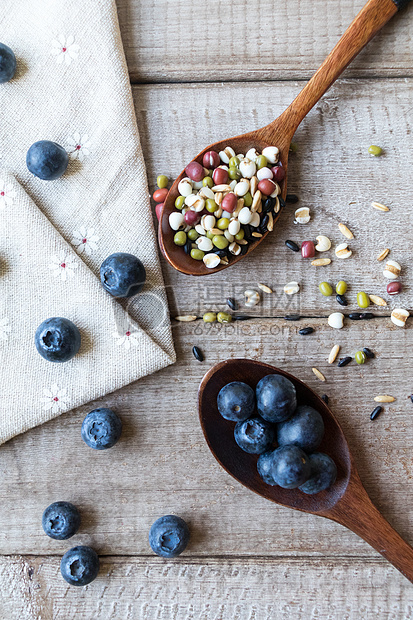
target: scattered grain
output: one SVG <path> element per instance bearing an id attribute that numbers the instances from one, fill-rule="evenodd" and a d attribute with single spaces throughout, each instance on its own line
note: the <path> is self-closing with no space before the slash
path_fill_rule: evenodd
<path id="1" fill-rule="evenodd" d="M 383 261 L 388 255 L 390 251 L 390 249 L 388 248 L 386 248 L 378 255 L 377 260 L 379 261 Z"/>
<path id="2" fill-rule="evenodd" d="M 387 212 L 391 210 L 386 206 L 377 202 L 372 202 L 372 206 L 376 209 L 383 212 Z"/>
<path id="3" fill-rule="evenodd" d="M 336 359 L 340 350 L 340 346 L 338 345 L 334 345 L 332 348 L 328 357 L 328 363 L 330 364 L 334 363 L 334 362 Z"/>
<path id="4" fill-rule="evenodd" d="M 269 287 L 263 284 L 259 283 L 258 286 L 262 291 L 269 294 L 273 293 L 273 290 Z"/>
<path id="5" fill-rule="evenodd" d="M 313 266 L 325 266 L 330 264 L 331 263 L 331 259 L 329 258 L 320 258 L 312 261 L 311 264 Z"/>
<path id="6" fill-rule="evenodd" d="M 314 374 L 320 381 L 325 382 L 326 380 L 325 376 L 316 368 L 314 367 L 313 366 L 312 371 Z"/>
<path id="7" fill-rule="evenodd" d="M 376 295 L 369 295 L 369 298 L 371 302 L 375 305 L 380 306 L 387 306 L 387 302 L 382 298 Z"/>
<path id="8" fill-rule="evenodd" d="M 376 402 L 383 403 L 391 403 L 395 401 L 396 400 L 393 396 L 387 395 L 379 395 L 374 398 L 375 403 Z"/>
<path id="9" fill-rule="evenodd" d="M 354 237 L 354 235 L 346 225 L 340 222 L 338 226 L 340 231 L 347 239 L 353 239 Z"/>

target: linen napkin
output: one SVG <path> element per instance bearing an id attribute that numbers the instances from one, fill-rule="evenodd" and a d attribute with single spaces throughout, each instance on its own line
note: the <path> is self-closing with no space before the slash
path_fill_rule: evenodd
<path id="1" fill-rule="evenodd" d="M 0 173 L 0 363 L 2 368 L 0 395 L 0 442 L 71 409 L 119 388 L 140 376 L 154 372 L 170 362 L 170 358 L 101 286 L 97 278 L 78 256 L 74 248 L 66 242 L 13 178 Z M 53 316 L 66 317 L 80 329 L 82 340 L 81 349 L 73 359 L 65 363 L 54 363 L 44 360 L 37 351 L 34 342 L 35 331 L 42 321 Z"/>
<path id="2" fill-rule="evenodd" d="M 43 253 L 41 239 L 50 237 L 50 222 L 72 247 L 78 258 L 78 273 L 84 269 L 83 261 L 98 278 L 101 261 L 114 252 L 128 252 L 138 256 L 145 265 L 147 281 L 143 291 L 123 306 L 149 338 L 139 339 L 130 368 L 115 373 L 116 381 L 109 371 L 104 371 L 105 382 L 98 376 L 103 364 L 103 350 L 100 351 L 99 366 L 84 379 L 88 382 L 74 398 L 74 392 L 65 410 L 118 387 L 176 361 L 166 299 L 151 214 L 145 168 L 135 117 L 127 69 L 122 47 L 114 0 L 3 0 L 0 15 L 0 41 L 10 46 L 16 54 L 18 70 L 13 80 L 1 85 L 0 166 L 16 178 L 49 221 L 42 219 L 46 231 L 37 230 L 39 237 L 32 237 L 31 257 L 39 261 Z M 25 165 L 26 152 L 32 143 L 40 139 L 52 140 L 64 146 L 70 155 L 70 163 L 64 176 L 55 181 L 43 181 L 31 175 Z M 16 424 L 15 429 L 0 427 L 0 437 L 4 438 L 43 421 L 47 415 L 31 413 L 30 422 Z M 10 234 L 4 251 L 14 255 L 13 239 L 27 234 L 27 222 L 14 215 L 14 235 Z M 51 313 L 40 297 L 32 296 L 27 302 L 35 316 L 45 318 Z M 0 380 L 0 394 L 16 365 L 11 357 L 8 370 Z M 13 284 L 19 299 L 28 277 Z M 55 302 L 67 302 L 67 292 L 58 289 Z M 2 179 L 19 195 L 14 181 Z M 73 307 L 78 303 L 73 289 Z M 99 311 L 88 303 L 91 313 Z M 43 278 L 44 287 L 51 282 Z M 6 209 L 3 215 L 12 216 Z"/>

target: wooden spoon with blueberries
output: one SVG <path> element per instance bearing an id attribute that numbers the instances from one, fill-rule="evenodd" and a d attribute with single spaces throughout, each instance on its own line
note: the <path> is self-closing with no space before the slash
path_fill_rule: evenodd
<path id="1" fill-rule="evenodd" d="M 207 147 L 186 167 L 173 184 L 161 209 L 158 237 L 161 249 L 169 263 L 180 272 L 190 275 L 204 275 L 216 272 L 234 264 L 253 250 L 273 229 L 286 195 L 287 187 L 288 156 L 292 137 L 303 119 L 353 59 L 398 10 L 408 4 L 409 0 L 369 0 L 353 21 L 322 65 L 291 104 L 276 120 L 264 127 L 239 136 L 217 142 Z"/>
<path id="2" fill-rule="evenodd" d="M 208 446 L 221 466 L 239 482 L 251 490 L 269 500 L 287 507 L 325 517 L 344 525 L 362 538 L 386 558 L 408 579 L 413 583 L 413 549 L 391 526 L 371 501 L 361 481 L 343 431 L 326 403 L 308 386 L 290 374 L 264 363 L 245 359 L 232 359 L 217 364 L 208 371 L 199 386 L 199 418 Z M 240 382 L 245 385 L 246 395 L 230 386 L 231 382 Z M 265 436 L 267 432 L 275 433 L 276 443 L 284 447 L 274 450 L 273 436 Z M 272 425 L 276 417 L 285 421 Z M 258 412 L 267 419 L 256 418 Z M 241 420 L 236 426 L 235 419 Z"/>

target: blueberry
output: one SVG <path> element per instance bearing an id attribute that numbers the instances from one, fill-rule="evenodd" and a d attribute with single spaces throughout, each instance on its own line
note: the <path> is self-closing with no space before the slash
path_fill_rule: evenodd
<path id="1" fill-rule="evenodd" d="M 190 536 L 189 529 L 185 521 L 180 517 L 173 515 L 166 515 L 155 521 L 151 527 L 149 534 L 149 542 L 152 549 L 157 555 L 168 558 L 172 558 L 178 556 L 184 551 L 188 544 Z"/>
<path id="2" fill-rule="evenodd" d="M 96 552 L 91 548 L 87 546 L 76 546 L 67 551 L 62 558 L 60 566 L 61 573 L 63 577 L 70 585 L 79 586 L 83 586 L 89 584 L 97 577 L 99 570 L 99 558 Z"/>
<path id="3" fill-rule="evenodd" d="M 10 81 L 14 77 L 16 69 L 16 58 L 14 53 L 11 48 L 4 44 L 0 42 L 0 83 L 4 83 Z"/>
<path id="4" fill-rule="evenodd" d="M 26 154 L 26 164 L 29 171 L 34 175 L 43 180 L 54 180 L 62 176 L 65 172 L 67 168 L 69 160 L 69 156 L 64 148 L 55 142 L 44 140 L 33 143 Z"/>
<path id="5" fill-rule="evenodd" d="M 248 453 L 255 454 L 260 454 L 268 450 L 271 446 L 274 439 L 275 431 L 272 425 L 258 416 L 256 416 L 237 423 L 234 430 L 234 434 L 235 440 L 239 447 Z"/>
<path id="6" fill-rule="evenodd" d="M 70 360 L 78 353 L 81 343 L 81 335 L 76 325 L 66 318 L 56 317 L 45 320 L 37 329 L 35 335 L 35 345 L 40 355 L 48 361 L 61 363 Z"/>
<path id="7" fill-rule="evenodd" d="M 296 392 L 295 388 L 291 381 L 281 375 L 272 374 L 266 376 L 259 381 L 256 389 L 258 413 L 266 420 L 270 422 L 281 422 L 288 419 L 293 413 L 297 405 Z"/>
<path id="8" fill-rule="evenodd" d="M 111 255 L 103 262 L 100 268 L 100 276 L 102 285 L 106 291 L 115 297 L 125 298 L 133 296 L 141 291 L 145 283 L 146 277 L 146 272 L 144 266 L 140 260 L 133 255 L 119 252 Z"/>
<path id="9" fill-rule="evenodd" d="M 53 503 L 46 508 L 42 517 L 42 524 L 45 534 L 54 539 L 61 540 L 65 540 L 73 536 L 79 529 L 81 520 L 79 510 L 72 504 L 65 501 L 61 501 Z"/>
<path id="10" fill-rule="evenodd" d="M 311 470 L 310 477 L 304 484 L 299 487 L 301 491 L 307 494 L 315 494 L 332 486 L 336 480 L 337 474 L 337 468 L 333 460 L 327 455 L 323 453 L 319 453 L 315 452 L 309 456 Z"/>
<path id="11" fill-rule="evenodd" d="M 290 419 L 277 425 L 277 442 L 279 446 L 290 445 L 294 445 L 299 447 L 306 452 L 312 452 L 318 447 L 322 440 L 324 433 L 324 425 L 322 417 L 318 411 L 311 407 L 305 405 L 298 407 Z"/>
<path id="12" fill-rule="evenodd" d="M 309 458 L 299 447 L 289 445 L 280 447 L 273 451 L 266 464 L 268 469 L 267 477 L 283 488 L 290 489 L 294 489 L 298 487 L 309 479 L 311 468 Z"/>
<path id="13" fill-rule="evenodd" d="M 260 455 L 258 459 L 257 465 L 257 469 L 260 476 L 264 482 L 274 487 L 276 484 L 272 474 L 273 464 L 273 457 L 274 451 L 269 451 Z"/>
<path id="14" fill-rule="evenodd" d="M 225 419 L 238 422 L 245 420 L 253 414 L 255 403 L 255 399 L 254 390 L 248 385 L 242 382 L 231 382 L 223 387 L 218 394 L 217 403 L 218 409 L 220 413 Z"/>
<path id="15" fill-rule="evenodd" d="M 110 448 L 116 444 L 121 435 L 122 427 L 122 423 L 120 419 L 112 410 L 105 408 L 98 408 L 89 413 L 85 418 L 82 424 L 81 435 L 84 442 L 90 447 L 97 450 L 102 450 Z"/>

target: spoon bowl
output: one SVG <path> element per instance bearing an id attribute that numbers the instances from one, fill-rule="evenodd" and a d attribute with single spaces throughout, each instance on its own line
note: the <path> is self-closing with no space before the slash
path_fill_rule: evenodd
<path id="1" fill-rule="evenodd" d="M 349 446 L 340 425 L 327 405 L 310 387 L 292 375 L 265 363 L 244 359 L 233 359 L 219 363 L 209 370 L 202 380 L 199 389 L 199 418 L 207 444 L 219 464 L 235 479 L 250 490 L 275 503 L 291 508 L 329 518 L 346 526 L 364 539 L 385 557 L 413 583 L 413 549 L 390 525 L 372 503 L 360 480 Z M 290 380 L 296 388 L 298 405 L 306 404 L 315 408 L 322 416 L 325 427 L 324 438 L 318 450 L 327 454 L 336 462 L 338 472 L 337 480 L 329 489 L 309 496 L 298 489 L 285 489 L 265 484 L 257 473 L 257 455 L 246 454 L 236 443 L 234 437 L 235 423 L 222 418 L 217 407 L 217 396 L 223 386 L 233 381 L 243 381 L 255 389 L 257 384 L 265 375 L 280 374 Z"/>
<path id="2" fill-rule="evenodd" d="M 159 225 L 158 234 L 159 244 L 164 255 L 170 264 L 179 271 L 186 274 L 199 276 L 217 272 L 236 263 L 247 255 L 271 233 L 265 232 L 262 237 L 249 244 L 246 252 L 237 256 L 232 256 L 228 265 L 221 264 L 213 269 L 207 268 L 203 262 L 194 260 L 184 252 L 183 248 L 174 244 L 174 237 L 175 231 L 169 227 L 169 215 L 175 210 L 175 201 L 179 194 L 178 187 L 179 183 L 186 175 L 185 170 L 183 170 L 172 185 L 164 204 Z M 229 146 L 233 148 L 236 153 L 245 153 L 251 148 L 256 148 L 260 153 L 266 146 L 277 146 L 280 152 L 279 158 L 285 170 L 286 175 L 282 183 L 282 190 L 281 197 L 285 199 L 287 187 L 288 157 L 291 138 L 280 128 L 279 133 L 274 129 L 274 139 L 272 144 L 269 140 L 269 135 L 265 134 L 263 139 L 260 134 L 265 130 L 255 131 L 215 143 L 205 148 L 193 161 L 202 164 L 204 154 L 211 150 L 218 152 Z M 280 214 L 280 212 L 274 216 L 274 226 Z"/>
<path id="3" fill-rule="evenodd" d="M 291 104 L 276 120 L 262 128 L 242 135 L 217 142 L 207 147 L 193 160 L 201 164 L 204 153 L 210 150 L 218 152 L 229 146 L 237 153 L 245 153 L 251 148 L 261 151 L 267 146 L 276 146 L 280 151 L 280 160 L 287 173 L 289 147 L 294 133 L 303 119 L 348 65 L 371 39 L 408 0 L 369 0 L 350 25 L 337 44 L 318 70 Z M 218 272 L 246 257 L 268 236 L 269 232 L 265 232 L 262 237 L 249 244 L 246 253 L 230 257 L 228 265 L 222 263 L 213 269 L 206 267 L 202 261 L 196 261 L 184 252 L 183 248 L 174 244 L 174 232 L 169 225 L 169 216 L 175 209 L 175 201 L 179 194 L 177 185 L 185 175 L 184 170 L 172 185 L 161 211 L 158 235 L 160 247 L 167 261 L 176 269 L 184 274 L 199 276 Z M 282 185 L 281 197 L 285 198 L 287 190 L 287 174 Z M 274 216 L 274 226 L 279 214 Z"/>

